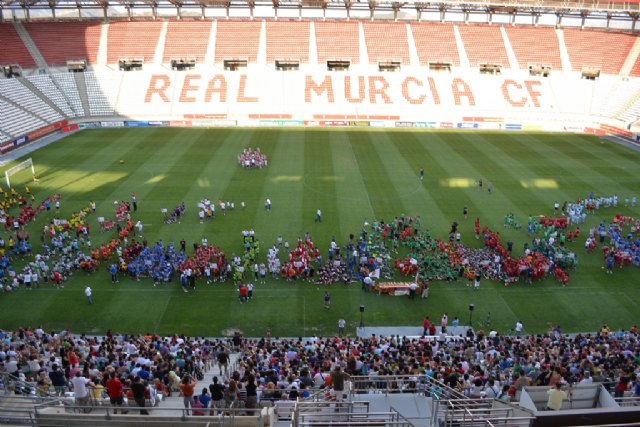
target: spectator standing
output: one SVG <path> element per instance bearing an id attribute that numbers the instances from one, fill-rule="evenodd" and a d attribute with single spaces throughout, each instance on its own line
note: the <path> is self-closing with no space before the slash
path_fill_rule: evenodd
<path id="1" fill-rule="evenodd" d="M 87 412 L 87 408 L 86 408 L 89 404 L 89 392 L 87 387 L 90 386 L 90 380 L 82 376 L 78 370 L 75 375 L 71 382 L 73 386 L 75 401 L 77 406 L 86 407 L 81 410 L 81 412 Z"/>
<path id="2" fill-rule="evenodd" d="M 222 375 L 227 376 L 228 374 L 229 355 L 223 348 L 218 354 L 217 356 L 218 366 L 220 371 L 220 375 Z M 214 384 L 216 379 L 214 376 Z M 213 397 L 213 393 L 212 391 L 212 395 Z"/>
<path id="3" fill-rule="evenodd" d="M 331 381 L 336 402 L 337 402 L 336 411 L 340 407 L 342 402 L 344 398 L 345 384 L 346 380 L 350 379 L 350 375 L 342 371 L 339 365 L 334 368 L 331 374 Z"/>
<path id="4" fill-rule="evenodd" d="M 197 396 L 199 400 L 202 404 L 203 408 L 207 409 L 208 408 L 210 407 L 211 397 L 209 394 L 209 392 L 206 387 L 204 389 L 203 387 L 201 394 Z"/>
<path id="5" fill-rule="evenodd" d="M 140 415 L 149 415 L 149 412 L 145 409 L 145 393 L 147 389 L 145 384 L 140 376 L 136 376 L 132 385 L 131 384 L 131 388 L 135 402 L 140 408 Z"/>
<path id="6" fill-rule="evenodd" d="M 186 410 L 186 415 L 189 415 L 189 408 L 193 407 L 194 397 L 194 389 L 196 384 L 193 378 L 190 374 L 186 374 L 183 378 L 179 388 L 181 393 L 183 396 L 183 400 L 184 406 Z"/>
<path id="7" fill-rule="evenodd" d="M 421 335 L 425 336 L 427 335 L 429 331 L 430 321 L 429 316 L 425 316 L 422 323 L 423 329 L 423 334 Z"/>
<path id="8" fill-rule="evenodd" d="M 110 376 L 105 385 L 109 396 L 111 405 L 114 406 L 114 414 L 118 413 L 117 407 L 122 407 L 124 401 L 123 384 L 117 376 L 116 372 L 114 371 L 110 373 Z M 126 411 L 122 411 L 122 413 L 126 413 Z"/>
<path id="9" fill-rule="evenodd" d="M 557 411 L 561 409 L 564 400 L 567 399 L 567 393 L 562 390 L 562 384 L 559 382 L 557 382 L 554 387 L 553 387 L 547 391 L 548 397 L 547 410 L 552 410 Z"/>
<path id="10" fill-rule="evenodd" d="M 217 415 L 218 410 L 224 408 L 225 404 L 224 398 L 225 386 L 219 383 L 218 377 L 214 375 L 212 384 L 209 385 L 209 389 L 211 396 L 212 403 L 211 406 L 211 415 Z"/>
<path id="11" fill-rule="evenodd" d="M 252 373 L 248 377 L 248 381 L 246 385 L 246 391 L 245 408 L 251 409 L 255 409 L 257 406 L 257 385 L 255 381 L 255 377 Z M 248 415 L 254 415 L 249 413 Z"/>
<path id="12" fill-rule="evenodd" d="M 68 383 L 64 374 L 64 372 L 60 370 L 57 363 L 53 363 L 49 376 L 56 392 L 57 396 L 63 396 L 65 391 L 68 387 Z"/>

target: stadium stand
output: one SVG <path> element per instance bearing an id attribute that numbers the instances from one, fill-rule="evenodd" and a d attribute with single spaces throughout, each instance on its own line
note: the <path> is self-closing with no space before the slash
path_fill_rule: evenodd
<path id="1" fill-rule="evenodd" d="M 594 86 L 594 90 L 591 104 L 592 108 L 591 113 L 598 116 L 609 117 L 618 117 L 630 107 L 640 94 L 640 81 L 627 79 L 616 76 L 601 76 L 599 84 Z"/>
<path id="2" fill-rule="evenodd" d="M 635 101 L 617 115 L 618 119 L 626 123 L 632 123 L 640 117 L 640 100 L 637 94 L 635 96 Z"/>
<path id="3" fill-rule="evenodd" d="M 190 58 L 195 58 L 198 63 L 204 62 L 212 29 L 212 21 L 170 21 L 168 25 L 164 48 L 164 54 L 163 63 L 169 63 L 171 59 Z"/>
<path id="4" fill-rule="evenodd" d="M 120 58 L 141 58 L 146 62 L 152 62 L 154 58 L 154 54 L 162 26 L 162 22 L 158 21 L 113 21 L 109 23 L 108 40 L 107 63 L 112 64 L 117 63 Z"/>
<path id="5" fill-rule="evenodd" d="M 0 128 L 10 136 L 21 136 L 46 125 L 47 123 L 40 119 L 30 114 L 26 111 L 1 100 L 0 101 L 0 111 L 4 113 L 0 116 Z"/>
<path id="6" fill-rule="evenodd" d="M 460 66 L 460 61 L 455 40 L 453 29 L 453 24 L 443 23 L 411 23 L 411 28 L 420 62 L 421 66 L 428 66 L 430 62 L 450 63 L 454 66 Z"/>
<path id="7" fill-rule="evenodd" d="M 385 60 L 400 60 L 403 65 L 409 65 L 410 63 L 407 35 L 407 23 L 383 22 L 367 22 L 363 22 L 366 45 L 370 64 L 378 64 L 378 61 Z"/>
<path id="8" fill-rule="evenodd" d="M 571 62 L 574 71 L 581 71 L 583 67 L 594 67 L 608 74 L 618 74 L 636 38 L 633 34 L 623 32 L 611 31 L 564 29 L 564 39 Z"/>
<path id="9" fill-rule="evenodd" d="M 314 22 L 315 28 L 318 59 L 319 64 L 324 65 L 328 59 L 346 59 L 350 60 L 352 64 L 360 64 L 359 27 L 359 23 L 356 21 L 345 22 L 323 21 Z"/>
<path id="10" fill-rule="evenodd" d="M 488 63 L 500 65 L 505 68 L 509 68 L 509 62 L 501 33 L 499 27 L 495 26 L 469 24 L 467 25 L 459 25 L 458 28 L 465 47 L 466 52 L 469 58 L 471 68 L 475 67 L 482 63 Z"/>
<path id="11" fill-rule="evenodd" d="M 85 59 L 90 63 L 96 63 L 101 33 L 101 24 L 96 21 L 69 21 L 62 24 L 54 22 L 38 22 L 24 23 L 24 27 L 28 30 L 29 34 L 49 66 L 54 66 L 66 65 L 66 60 Z"/>
<path id="12" fill-rule="evenodd" d="M 10 140 L 9 136 L 4 133 L 0 132 L 0 144 L 7 142 Z"/>
<path id="13" fill-rule="evenodd" d="M 268 21 L 266 27 L 266 33 L 267 41 L 266 45 L 267 51 L 267 61 L 268 65 L 273 64 L 276 59 L 297 59 L 302 63 L 309 63 L 309 43 L 310 25 L 308 21 Z"/>
<path id="14" fill-rule="evenodd" d="M 528 27 L 522 26 L 518 27 L 506 26 L 505 29 L 509 38 L 512 48 L 517 58 L 520 69 L 527 69 L 529 65 L 550 65 L 554 71 L 562 71 L 562 67 L 558 39 L 554 28 L 548 27 Z"/>
<path id="15" fill-rule="evenodd" d="M 119 91 L 119 87 L 123 72 L 108 72 L 88 72 L 84 73 L 87 92 L 91 116 L 110 116 L 114 115 L 114 109 Z"/>
<path id="16" fill-rule="evenodd" d="M 47 74 L 43 74 L 41 75 L 35 75 L 27 77 L 28 80 L 62 111 L 69 118 L 74 118 L 76 114 L 70 106 L 68 101 L 64 94 L 60 90 L 53 81 L 51 76 Z"/>
<path id="17" fill-rule="evenodd" d="M 0 80 L 0 93 L 4 97 L 12 101 L 23 108 L 30 113 L 48 123 L 62 120 L 63 118 L 57 111 L 52 108 L 35 94 L 26 87 L 17 79 Z"/>
<path id="18" fill-rule="evenodd" d="M 215 59 L 215 63 L 222 63 L 225 59 L 236 58 L 246 58 L 251 63 L 256 63 L 258 55 L 262 21 L 218 21 L 216 38 Z"/>
<path id="19" fill-rule="evenodd" d="M 81 117 L 85 116 L 85 113 L 75 81 L 74 76 L 70 73 L 58 73 L 50 75 L 54 82 L 61 91 L 66 97 L 70 106 L 77 117 Z"/>
<path id="20" fill-rule="evenodd" d="M 0 65 L 17 64 L 24 68 L 30 68 L 35 67 L 36 63 L 27 49 L 19 35 L 12 24 L 8 23 L 0 23 L 0 40 L 2 40 L 2 49 L 0 49 Z"/>

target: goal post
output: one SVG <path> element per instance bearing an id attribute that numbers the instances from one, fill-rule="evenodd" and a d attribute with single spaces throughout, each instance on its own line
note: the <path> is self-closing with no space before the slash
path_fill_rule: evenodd
<path id="1" fill-rule="evenodd" d="M 11 188 L 10 177 L 21 171 L 25 169 L 31 168 L 32 176 L 35 177 L 35 169 L 33 163 L 32 158 L 28 158 L 28 159 L 22 162 L 17 165 L 10 168 L 5 171 L 5 176 L 8 188 Z"/>

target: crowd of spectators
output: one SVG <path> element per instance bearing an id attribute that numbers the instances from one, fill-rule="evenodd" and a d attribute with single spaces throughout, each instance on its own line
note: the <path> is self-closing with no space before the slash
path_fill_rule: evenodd
<path id="1" fill-rule="evenodd" d="M 603 383 L 615 396 L 640 395 L 640 337 L 636 325 L 627 331 L 612 332 L 605 324 L 599 332 L 590 334 L 564 335 L 556 328 L 543 335 L 503 336 L 495 332 L 449 336 L 400 337 L 396 336 L 363 338 L 347 337 L 317 337 L 305 339 L 245 339 L 237 334 L 230 340 L 191 338 L 176 335 L 164 338 L 152 335 L 114 335 L 110 331 L 103 337 L 75 336 L 67 332 L 47 333 L 40 327 L 0 333 L 0 371 L 36 381 L 38 394 L 63 394 L 81 380 L 86 382 L 93 393 L 105 399 L 113 389 L 108 380 L 115 377 L 121 382 L 124 395 L 137 383 L 144 384 L 151 397 L 157 392 L 170 395 L 179 391 L 194 414 L 210 407 L 212 413 L 239 400 L 245 408 L 255 408 L 259 399 L 278 401 L 304 398 L 321 389 L 328 398 L 336 398 L 331 392 L 336 371 L 345 373 L 353 392 L 367 392 L 372 388 L 382 388 L 400 392 L 418 390 L 421 384 L 432 397 L 450 397 L 445 386 L 471 398 L 493 398 L 511 401 L 523 387 L 531 385 L 554 386 L 557 382 L 567 383 L 578 387 L 582 384 Z M 195 383 L 203 378 L 202 372 L 210 368 L 219 372 L 211 385 Z M 229 369 L 230 352 L 239 352 L 238 363 Z M 402 376 L 394 379 L 387 376 Z"/>
<path id="2" fill-rule="evenodd" d="M 0 373 L 4 373 L 36 383 L 35 390 L 25 390 L 24 386 L 15 389 L 16 393 L 36 393 L 40 396 L 65 396 L 66 392 L 77 390 L 80 383 L 81 391 L 79 403 L 89 403 L 84 392 L 84 387 L 94 400 L 109 398 L 112 404 L 121 405 L 120 392 L 115 397 L 109 379 L 114 378 L 121 382 L 120 390 L 133 401 L 137 382 L 143 385 L 147 400 L 152 400 L 159 393 L 170 395 L 179 391 L 184 379 L 202 379 L 204 370 L 208 368 L 213 357 L 226 349 L 230 344 L 228 340 L 188 338 L 183 336 L 162 337 L 151 335 L 122 335 L 109 332 L 103 337 L 76 336 L 66 331 L 46 333 L 42 327 L 32 328 L 21 328 L 13 332 L 0 331 Z"/>
<path id="3" fill-rule="evenodd" d="M 424 383 L 427 376 L 473 397 L 501 398 L 508 401 L 525 385 L 552 385 L 559 381 L 574 384 L 604 382 L 616 396 L 626 392 L 640 395 L 640 345 L 637 327 L 615 333 L 604 327 L 596 334 L 563 335 L 556 329 L 548 334 L 517 337 L 504 337 L 493 331 L 488 334 L 448 337 L 444 335 L 433 337 L 409 338 L 399 336 L 363 338 L 315 338 L 307 340 L 255 340 L 247 342 L 241 364 L 245 375 L 253 374 L 266 389 L 297 389 L 330 387 L 330 374 L 337 366 L 352 376 L 364 376 L 368 378 L 367 387 L 381 386 L 402 389 L 410 386 L 411 382 Z M 401 375 L 410 378 L 403 383 L 388 384 L 382 377 L 387 375 Z"/>

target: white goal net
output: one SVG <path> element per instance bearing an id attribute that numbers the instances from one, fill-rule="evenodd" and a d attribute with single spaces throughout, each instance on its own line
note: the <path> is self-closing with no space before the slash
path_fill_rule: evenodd
<path id="1" fill-rule="evenodd" d="M 8 188 L 12 188 L 11 187 L 10 177 L 21 171 L 31 167 L 31 172 L 33 177 L 35 177 L 35 169 L 31 158 L 30 158 L 22 162 L 17 165 L 10 168 L 5 172 L 5 176 Z"/>

